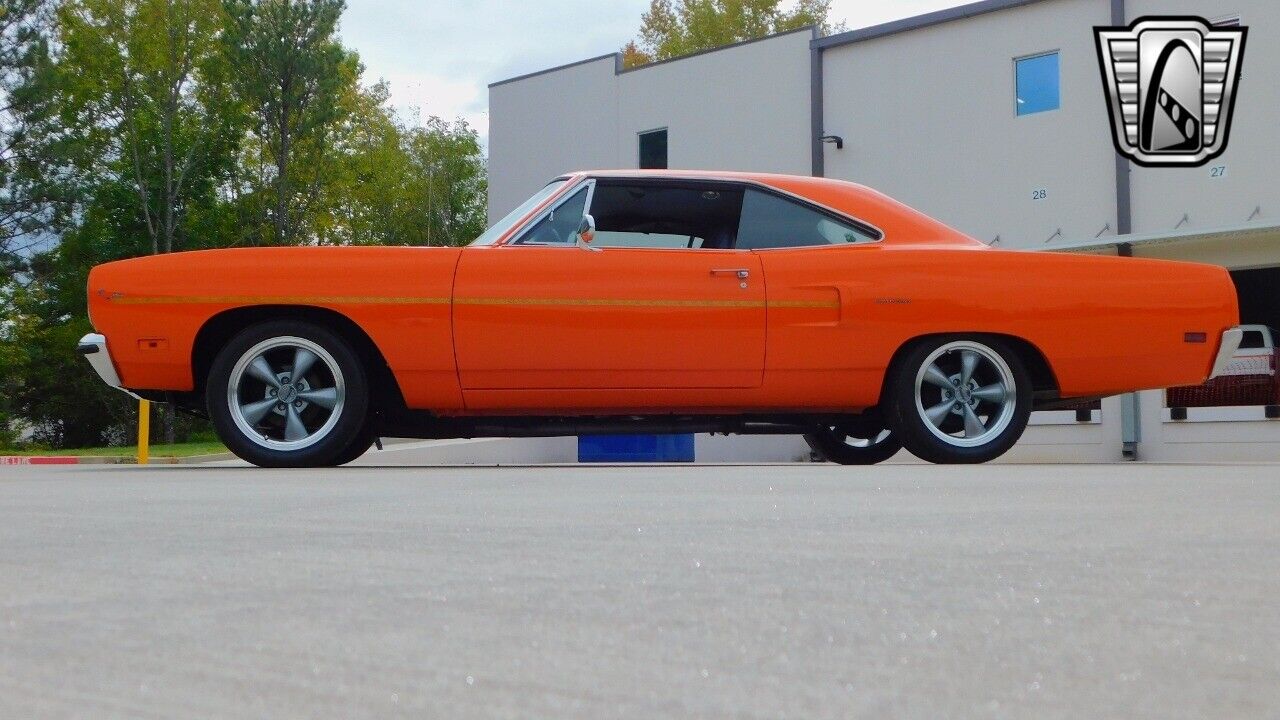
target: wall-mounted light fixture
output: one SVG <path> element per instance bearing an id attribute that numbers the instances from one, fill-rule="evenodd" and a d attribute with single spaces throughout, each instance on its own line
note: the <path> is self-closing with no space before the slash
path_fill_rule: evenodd
<path id="1" fill-rule="evenodd" d="M 829 144 L 834 144 L 837 150 L 842 150 L 844 146 L 844 142 L 842 137 L 837 135 L 827 135 L 820 138 L 821 142 Z"/>

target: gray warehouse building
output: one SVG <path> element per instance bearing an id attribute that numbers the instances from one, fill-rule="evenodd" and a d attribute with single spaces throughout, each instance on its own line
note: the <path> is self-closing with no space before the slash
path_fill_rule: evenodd
<path id="1" fill-rule="evenodd" d="M 811 28 L 626 70 L 614 53 L 490 85 L 490 218 L 500 217 L 557 175 L 571 170 L 652 167 L 762 171 L 841 178 L 874 187 L 996 248 L 1099 253 L 1210 262 L 1229 268 L 1239 290 L 1242 324 L 1280 326 L 1280 2 L 1267 0 L 988 0 L 934 13 L 821 38 Z M 1156 168 L 1136 166 L 1115 151 L 1093 27 L 1128 25 L 1142 16 L 1193 14 L 1222 27 L 1247 26 L 1248 38 L 1227 151 L 1200 168 Z M 1226 393 L 1191 408 L 1163 390 L 1105 399 L 1098 408 L 1038 413 L 1012 458 L 1113 461 L 1128 452 L 1147 460 L 1280 460 L 1280 424 L 1273 376 L 1267 391 Z M 1274 374 L 1274 355 L 1255 369 Z"/>

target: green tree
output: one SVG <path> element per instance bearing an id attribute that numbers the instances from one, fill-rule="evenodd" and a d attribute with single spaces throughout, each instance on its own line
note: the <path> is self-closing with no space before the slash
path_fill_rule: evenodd
<path id="1" fill-rule="evenodd" d="M 91 219 L 50 251 L 34 256 L 28 265 L 29 282 L 15 288 L 5 323 L 3 351 L 14 375 L 6 388 L 13 413 L 34 431 L 35 442 L 57 448 L 93 446 L 126 441 L 136 405 L 128 396 L 103 384 L 73 350 L 78 339 L 91 328 L 84 311 L 84 283 L 89 268 L 98 261 L 97 253 L 102 244 L 89 241 L 97 222 Z"/>
<path id="2" fill-rule="evenodd" d="M 344 117 L 343 97 L 357 85 L 361 69 L 356 55 L 343 47 L 335 36 L 338 21 L 345 7 L 343 0 L 225 0 L 224 5 L 231 19 L 226 45 L 235 69 L 239 94 L 248 109 L 253 142 L 242 159 L 249 166 L 240 177 L 249 184 L 237 190 L 252 215 L 254 233 L 247 241 L 286 245 L 309 239 L 311 212 L 326 173 L 330 168 L 330 137 Z"/>
<path id="3" fill-rule="evenodd" d="M 814 25 L 824 34 L 844 30 L 844 23 L 832 24 L 829 20 L 831 0 L 798 0 L 790 10 L 783 9 L 779 0 L 663 0 L 651 0 L 649 10 L 644 13 L 638 39 L 628 43 L 622 50 L 625 67 L 633 67 L 772 34 Z"/>
<path id="4" fill-rule="evenodd" d="M 48 100 L 50 93 L 49 37 L 51 33 L 51 6 L 47 0 L 0 0 L 0 291 L 20 271 L 29 255 L 54 239 L 49 231 L 61 215 L 66 215 L 68 197 L 63 193 L 62 168 L 49 161 L 48 130 L 56 126 Z"/>
<path id="5" fill-rule="evenodd" d="M 346 88 L 340 99 L 343 120 L 332 127 L 326 144 L 328 156 L 326 173 L 316 185 L 315 199 L 311 206 L 311 230 L 317 243 L 339 245 L 411 244 L 404 240 L 416 218 L 404 216 L 403 208 L 407 187 L 407 162 L 401 147 L 402 131 L 388 105 L 389 90 L 384 82 L 368 88 L 353 86 Z"/>
<path id="6" fill-rule="evenodd" d="M 58 63 L 62 71 L 63 118 L 67 127 L 84 128 L 81 166 L 91 177 L 126 180 L 137 194 L 135 204 L 153 253 L 173 251 L 181 239 L 183 226 L 193 205 L 213 202 L 211 189 L 227 174 L 239 133 L 239 119 L 220 39 L 226 19 L 218 0 L 66 0 L 57 11 L 64 51 Z"/>
<path id="7" fill-rule="evenodd" d="M 47 129 L 55 127 L 47 100 L 49 96 L 49 41 L 51 34 L 52 6 L 45 0 L 0 0 L 0 446 L 14 442 L 12 422 L 18 413 L 14 403 L 15 394 L 24 386 L 22 357 L 15 337 L 20 325 L 16 303 L 29 280 L 28 261 L 31 255 L 57 240 L 51 230 L 60 219 L 69 215 L 59 166 L 48 161 Z"/>
<path id="8" fill-rule="evenodd" d="M 429 223 L 425 240 L 426 245 L 463 245 L 477 238 L 487 227 L 487 170 L 476 131 L 461 119 L 451 123 L 432 116 L 424 126 L 410 129 L 404 143 L 416 189 L 415 196 L 419 209 L 425 196 L 425 216 Z"/>
<path id="9" fill-rule="evenodd" d="M 451 123 L 432 116 L 423 126 L 408 126 L 388 107 L 389 89 L 383 82 L 368 88 L 360 88 L 344 97 L 348 116 L 331 138 L 332 165 L 323 183 L 315 209 L 316 241 L 326 244 L 381 245 L 455 245 L 467 243 L 484 231 L 487 191 L 484 162 L 477 133 L 461 120 Z"/>

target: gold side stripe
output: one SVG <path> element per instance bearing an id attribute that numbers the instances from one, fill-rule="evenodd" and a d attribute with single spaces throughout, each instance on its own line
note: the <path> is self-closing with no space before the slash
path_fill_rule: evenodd
<path id="1" fill-rule="evenodd" d="M 554 306 L 577 307 L 662 307 L 685 308 L 799 308 L 840 309 L 839 303 L 834 301 L 769 301 L 747 300 L 691 300 L 669 299 L 656 300 L 636 299 L 587 299 L 565 298 L 457 298 L 455 304 L 463 305 L 492 306 Z"/>
<path id="2" fill-rule="evenodd" d="M 453 302 L 458 305 L 489 306 L 596 307 L 734 308 L 815 309 L 840 309 L 839 303 L 832 301 L 769 301 L 743 300 L 679 300 L 536 298 L 458 298 Z M 235 305 L 264 304 L 354 305 L 445 305 L 450 303 L 450 298 L 430 297 L 315 296 L 160 296 L 154 297 L 119 296 L 111 298 L 113 302 L 124 305 L 220 304 Z"/>
<path id="3" fill-rule="evenodd" d="M 741 300 L 684 300 L 600 299 L 546 298 L 458 298 L 455 303 L 461 305 L 496 306 L 544 306 L 567 307 L 663 307 L 686 308 L 765 308 L 765 301 Z"/>
<path id="4" fill-rule="evenodd" d="M 334 305 L 393 305 L 448 304 L 450 298 L 404 297 L 336 296 L 172 296 L 140 297 L 120 296 L 111 298 L 113 302 L 126 305 L 163 304 L 313 304 Z"/>

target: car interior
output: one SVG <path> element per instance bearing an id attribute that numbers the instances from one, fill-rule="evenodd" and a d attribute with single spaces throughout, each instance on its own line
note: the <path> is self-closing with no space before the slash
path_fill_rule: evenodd
<path id="1" fill-rule="evenodd" d="M 583 186 L 526 232 L 516 244 L 549 245 L 573 244 L 584 212 L 588 210 L 595 222 L 594 247 L 608 247 L 686 249 L 756 249 L 817 246 L 875 241 L 881 237 L 873 228 L 856 226 L 822 211 L 772 193 L 729 183 L 713 182 L 602 178 L 596 181 L 593 192 Z"/>
<path id="2" fill-rule="evenodd" d="M 634 247 L 730 249 L 734 247 L 743 198 L 743 189 L 727 185 L 692 183 L 686 185 L 648 183 L 602 179 L 596 183 L 590 210 L 596 225 L 596 237 L 593 244 L 602 247 Z"/>

